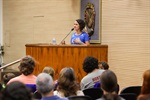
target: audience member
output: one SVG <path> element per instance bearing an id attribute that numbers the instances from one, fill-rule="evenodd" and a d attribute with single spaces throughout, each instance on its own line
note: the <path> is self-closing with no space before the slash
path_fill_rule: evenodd
<path id="1" fill-rule="evenodd" d="M 53 68 L 48 66 L 46 68 L 45 66 L 42 72 L 46 73 L 52 76 L 53 80 L 54 78 L 55 72 Z"/>
<path id="2" fill-rule="evenodd" d="M 101 69 L 108 70 L 109 69 L 109 65 L 105 62 L 101 61 L 98 63 L 99 68 Z"/>
<path id="3" fill-rule="evenodd" d="M 7 73 L 3 75 L 3 85 L 2 85 L 4 89 L 6 86 L 6 85 L 9 81 L 11 79 L 15 77 L 15 74 L 11 73 Z"/>
<path id="4" fill-rule="evenodd" d="M 53 68 L 49 66 L 46 67 L 45 66 L 42 72 L 46 73 L 52 76 L 53 80 L 54 78 L 55 72 Z M 55 80 L 54 82 L 55 86 L 54 89 L 55 91 L 58 85 L 57 80 Z"/>
<path id="5" fill-rule="evenodd" d="M 84 95 L 82 91 L 79 90 L 79 86 L 77 82 L 76 83 L 75 73 L 73 69 L 74 68 L 70 68 L 66 67 L 62 69 L 59 76 L 58 80 L 58 84 L 57 91 L 54 91 L 54 94 L 59 96 L 62 97 L 66 97 L 73 96 L 78 95 L 76 96 L 83 95 Z"/>
<path id="6" fill-rule="evenodd" d="M 150 100 L 150 69 L 148 70 L 146 70 L 143 75 L 143 82 L 141 90 L 141 94 L 139 95 L 137 100 Z"/>
<path id="7" fill-rule="evenodd" d="M 38 92 L 40 92 L 42 96 L 42 99 L 40 100 L 69 100 L 66 98 L 61 98 L 56 95 L 54 95 L 53 91 L 54 85 L 52 77 L 46 73 L 42 73 L 38 75 L 36 80 L 36 84 Z"/>
<path id="8" fill-rule="evenodd" d="M 96 99 L 99 100 L 125 100 L 119 96 L 118 97 L 118 93 L 117 95 L 115 91 L 116 90 L 117 84 L 117 78 L 114 72 L 110 71 L 111 70 L 107 70 L 102 73 L 100 78 L 101 82 L 101 89 L 103 90 L 103 94 L 102 98 Z"/>
<path id="9" fill-rule="evenodd" d="M 13 82 L 12 82 L 6 86 L 7 87 L 3 90 L 2 90 L 0 98 L 0 100 L 32 100 L 32 95 L 30 91 L 28 89 L 24 84 L 20 82 L 15 81 Z"/>
<path id="10" fill-rule="evenodd" d="M 109 67 L 108 63 L 104 62 L 105 61 L 101 61 L 98 63 L 99 69 L 108 70 L 109 68 Z M 100 87 L 100 82 L 98 82 L 93 86 L 96 87 Z M 117 85 L 116 92 L 118 95 L 119 89 L 120 88 L 118 84 Z"/>
<path id="11" fill-rule="evenodd" d="M 81 80 L 80 87 L 81 85 L 81 90 L 83 90 L 89 88 L 93 88 L 94 86 L 97 82 L 100 82 L 100 75 L 105 71 L 103 70 L 99 70 L 98 63 L 98 59 L 94 57 L 90 56 L 89 56 L 85 58 L 83 64 L 83 70 L 88 74 Z"/>
<path id="12" fill-rule="evenodd" d="M 14 81 L 19 81 L 25 84 L 35 84 L 36 82 L 35 83 L 36 77 L 36 76 L 32 74 L 34 70 L 36 64 L 34 59 L 30 56 L 27 56 L 23 58 L 22 59 L 18 68 L 19 68 L 19 69 L 22 74 L 16 77 L 11 79 L 8 83 L 8 84 Z"/>

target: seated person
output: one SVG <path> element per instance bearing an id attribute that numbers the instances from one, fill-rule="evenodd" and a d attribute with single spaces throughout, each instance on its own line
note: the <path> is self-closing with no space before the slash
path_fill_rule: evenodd
<path id="1" fill-rule="evenodd" d="M 54 78 L 55 72 L 53 68 L 49 66 L 48 66 L 44 67 L 44 68 L 42 72 L 45 73 L 46 73 L 52 76 L 53 80 Z M 56 90 L 58 83 L 57 85 L 57 80 L 55 80 L 54 83 L 55 85 L 54 90 Z"/>
<path id="2" fill-rule="evenodd" d="M 60 98 L 59 96 L 55 95 L 54 96 L 53 90 L 54 86 L 52 77 L 46 73 L 42 73 L 38 75 L 36 80 L 36 84 L 38 92 L 42 95 L 42 99 L 40 100 L 69 100 L 66 98 Z"/>
<path id="3" fill-rule="evenodd" d="M 101 88 L 103 91 L 103 96 L 100 98 L 96 100 L 126 100 L 122 98 L 115 92 L 117 85 L 117 78 L 114 72 L 110 71 L 111 70 L 107 70 L 102 73 L 100 78 L 101 82 Z"/>
<path id="4" fill-rule="evenodd" d="M 26 84 L 27 87 L 31 88 L 31 90 L 33 93 L 36 89 L 36 85 L 35 87 L 36 81 L 36 76 L 32 74 L 36 65 L 36 63 L 34 59 L 30 56 L 27 56 L 23 58 L 22 59 L 20 63 L 19 67 L 18 67 L 21 73 L 22 74 L 16 77 L 11 79 L 7 84 L 12 83 L 10 82 L 18 81 L 23 83 Z"/>
<path id="5" fill-rule="evenodd" d="M 36 82 L 35 83 L 36 77 L 36 76 L 32 74 L 34 70 L 36 64 L 34 59 L 30 56 L 27 56 L 23 58 L 22 59 L 18 68 L 19 68 L 19 69 L 22 74 L 16 77 L 11 79 L 7 84 L 8 84 L 14 81 L 19 81 L 25 84 L 35 84 Z"/>
<path id="6" fill-rule="evenodd" d="M 3 85 L 2 85 L 4 89 L 6 86 L 6 85 L 10 79 L 14 78 L 15 76 L 15 74 L 11 73 L 7 73 L 3 75 Z"/>
<path id="7" fill-rule="evenodd" d="M 100 82 L 100 78 L 101 74 L 106 70 L 99 70 L 98 63 L 98 59 L 94 57 L 90 56 L 89 56 L 85 58 L 83 64 L 83 69 L 87 74 L 87 75 L 83 77 L 80 83 L 81 90 L 88 89 L 89 88 L 93 88 L 95 84 L 95 83 Z"/>
<path id="8" fill-rule="evenodd" d="M 2 90 L 0 98 L 0 100 L 33 100 L 32 97 L 31 93 L 27 87 L 22 83 L 18 81 L 14 81 L 10 83 L 9 83 L 4 90 Z"/>
<path id="9" fill-rule="evenodd" d="M 141 90 L 141 94 L 139 95 L 137 100 L 150 100 L 150 69 L 148 70 L 146 70 L 143 75 L 143 84 Z"/>
<path id="10" fill-rule="evenodd" d="M 58 80 L 58 86 L 56 91 L 54 91 L 54 94 L 59 96 L 60 97 L 66 97 L 73 96 L 78 95 L 76 96 L 83 95 L 84 95 L 82 91 L 80 89 L 79 91 L 79 86 L 77 82 L 76 83 L 75 73 L 73 69 L 74 68 L 70 68 L 66 67 L 62 69 L 59 75 Z"/>
<path id="11" fill-rule="evenodd" d="M 109 65 L 105 62 L 101 61 L 98 63 L 99 68 L 101 69 L 108 70 L 109 69 Z"/>
<path id="12" fill-rule="evenodd" d="M 53 80 L 54 78 L 55 72 L 53 68 L 48 66 L 44 67 L 44 68 L 42 72 L 46 73 L 52 76 Z"/>

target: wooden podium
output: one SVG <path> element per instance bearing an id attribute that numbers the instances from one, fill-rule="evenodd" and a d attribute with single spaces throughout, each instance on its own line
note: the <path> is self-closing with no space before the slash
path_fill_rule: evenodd
<path id="1" fill-rule="evenodd" d="M 41 44 L 26 44 L 26 55 L 30 55 L 33 57 L 34 57 L 38 64 L 37 65 L 35 69 L 34 74 L 37 75 L 42 72 L 43 68 L 46 66 L 50 66 L 54 68 L 55 72 L 55 79 L 57 79 L 59 74 L 60 70 L 65 67 L 70 67 L 74 68 L 77 78 L 78 82 L 79 81 L 87 74 L 83 71 L 82 66 L 82 64 L 84 60 L 84 58 L 88 56 L 92 56 L 96 57 L 99 61 L 106 61 L 107 63 L 108 57 L 108 46 L 106 45 L 95 45 L 95 44 L 87 46 L 79 45 L 59 45 Z"/>

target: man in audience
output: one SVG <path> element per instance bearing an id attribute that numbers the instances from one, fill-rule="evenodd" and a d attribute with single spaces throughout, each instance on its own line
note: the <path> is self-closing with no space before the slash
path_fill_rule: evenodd
<path id="1" fill-rule="evenodd" d="M 52 77 L 46 73 L 42 73 L 38 75 L 36 80 L 36 84 L 38 92 L 41 93 L 42 97 L 42 99 L 40 100 L 69 100 L 66 98 L 61 98 L 55 95 L 54 95 L 53 91 L 54 87 L 54 83 Z"/>
<path id="2" fill-rule="evenodd" d="M 83 90 L 89 88 L 93 88 L 94 86 L 97 82 L 100 82 L 100 75 L 105 71 L 103 70 L 99 70 L 98 63 L 98 59 L 94 57 L 90 56 L 89 56 L 85 58 L 83 64 L 83 70 L 88 74 L 81 80 L 80 87 L 81 85 L 81 90 Z"/>

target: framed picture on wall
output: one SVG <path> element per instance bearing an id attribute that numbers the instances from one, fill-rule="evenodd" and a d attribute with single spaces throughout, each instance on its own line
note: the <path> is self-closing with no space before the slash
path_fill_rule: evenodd
<path id="1" fill-rule="evenodd" d="M 101 26 L 100 28 L 101 24 L 100 26 L 101 20 L 100 21 L 101 15 L 101 9 L 100 11 L 101 7 L 101 0 L 81 0 L 81 19 L 83 19 L 84 20 L 86 25 L 85 30 L 88 34 L 90 38 L 90 43 L 101 43 L 101 33 L 100 35 L 101 31 Z"/>

